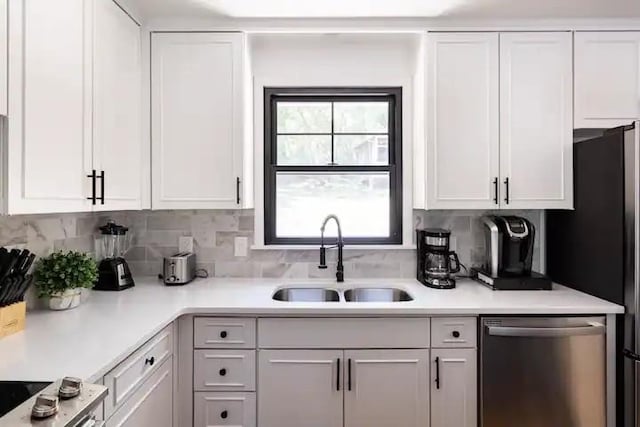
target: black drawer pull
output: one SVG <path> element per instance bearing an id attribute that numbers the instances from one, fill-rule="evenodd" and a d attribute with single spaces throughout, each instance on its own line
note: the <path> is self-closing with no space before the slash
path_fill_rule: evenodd
<path id="1" fill-rule="evenodd" d="M 220 334 L 220 338 L 224 339 L 227 338 L 228 334 L 227 331 L 221 331 Z"/>
<path id="2" fill-rule="evenodd" d="M 452 336 L 455 338 L 459 338 L 460 336 L 460 332 L 456 330 L 455 330 L 452 332 Z"/>
<path id="3" fill-rule="evenodd" d="M 151 366 L 155 363 L 155 359 L 152 355 L 152 357 L 145 359 L 145 365 L 147 365 L 147 364 Z"/>
<path id="4" fill-rule="evenodd" d="M 228 416 L 228 412 L 229 411 L 225 410 L 221 412 L 220 416 L 222 419 L 226 419 Z"/>
<path id="5" fill-rule="evenodd" d="M 220 368 L 219 375 L 221 376 L 225 376 L 227 372 L 228 371 L 224 368 L 222 368 L 221 370 Z"/>
<path id="6" fill-rule="evenodd" d="M 435 358 L 436 370 L 436 377 L 435 379 L 436 389 L 440 389 L 440 358 L 438 357 Z"/>

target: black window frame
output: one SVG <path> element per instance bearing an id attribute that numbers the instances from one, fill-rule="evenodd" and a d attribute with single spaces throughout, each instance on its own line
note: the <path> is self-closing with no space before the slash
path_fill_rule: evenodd
<path id="1" fill-rule="evenodd" d="M 278 172 L 389 172 L 390 200 L 389 209 L 390 233 L 388 237 L 345 237 L 344 242 L 351 245 L 399 245 L 403 243 L 403 194 L 402 143 L 402 87 L 278 87 L 264 87 L 264 245 L 320 245 L 320 223 L 317 237 L 276 237 L 276 177 Z M 389 101 L 389 127 L 388 131 L 389 157 L 388 165 L 319 165 L 305 166 L 277 165 L 277 102 L 296 101 L 319 102 L 338 102 L 347 100 L 360 101 L 378 101 L 382 99 Z M 332 128 L 332 141 L 335 134 Z M 349 230 L 343 230 L 347 235 Z"/>

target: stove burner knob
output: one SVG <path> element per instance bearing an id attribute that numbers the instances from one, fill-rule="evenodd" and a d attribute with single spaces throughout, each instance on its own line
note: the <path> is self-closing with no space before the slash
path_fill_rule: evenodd
<path id="1" fill-rule="evenodd" d="M 38 419 L 42 419 L 50 417 L 54 415 L 58 412 L 59 408 L 59 402 L 58 397 L 53 395 L 41 394 L 36 399 L 36 401 L 32 409 L 32 418 Z"/>
<path id="2" fill-rule="evenodd" d="M 81 393 L 82 387 L 82 380 L 78 378 L 72 377 L 65 377 L 62 381 L 59 390 L 59 394 L 60 398 L 65 399 L 69 399 L 73 398 L 77 396 Z"/>

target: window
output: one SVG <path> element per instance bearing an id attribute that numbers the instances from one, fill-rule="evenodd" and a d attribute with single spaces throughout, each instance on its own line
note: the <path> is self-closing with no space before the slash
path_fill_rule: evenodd
<path id="1" fill-rule="evenodd" d="M 318 244 L 322 220 L 329 214 L 336 214 L 340 219 L 345 242 L 351 244 L 402 244 L 402 205 L 401 88 L 265 88 L 265 207 L 265 244 Z M 336 236 L 332 225 L 327 227 L 327 236 Z"/>

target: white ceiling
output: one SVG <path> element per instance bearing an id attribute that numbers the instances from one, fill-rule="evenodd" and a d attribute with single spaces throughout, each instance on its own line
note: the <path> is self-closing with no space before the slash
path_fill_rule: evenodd
<path id="1" fill-rule="evenodd" d="M 525 19 L 530 18 L 629 18 L 640 17 L 640 0 L 128 0 L 137 4 L 143 15 L 149 18 L 185 17 L 280 18 L 345 18 L 382 17 L 413 17 L 492 18 L 502 19 L 507 18 Z"/>

